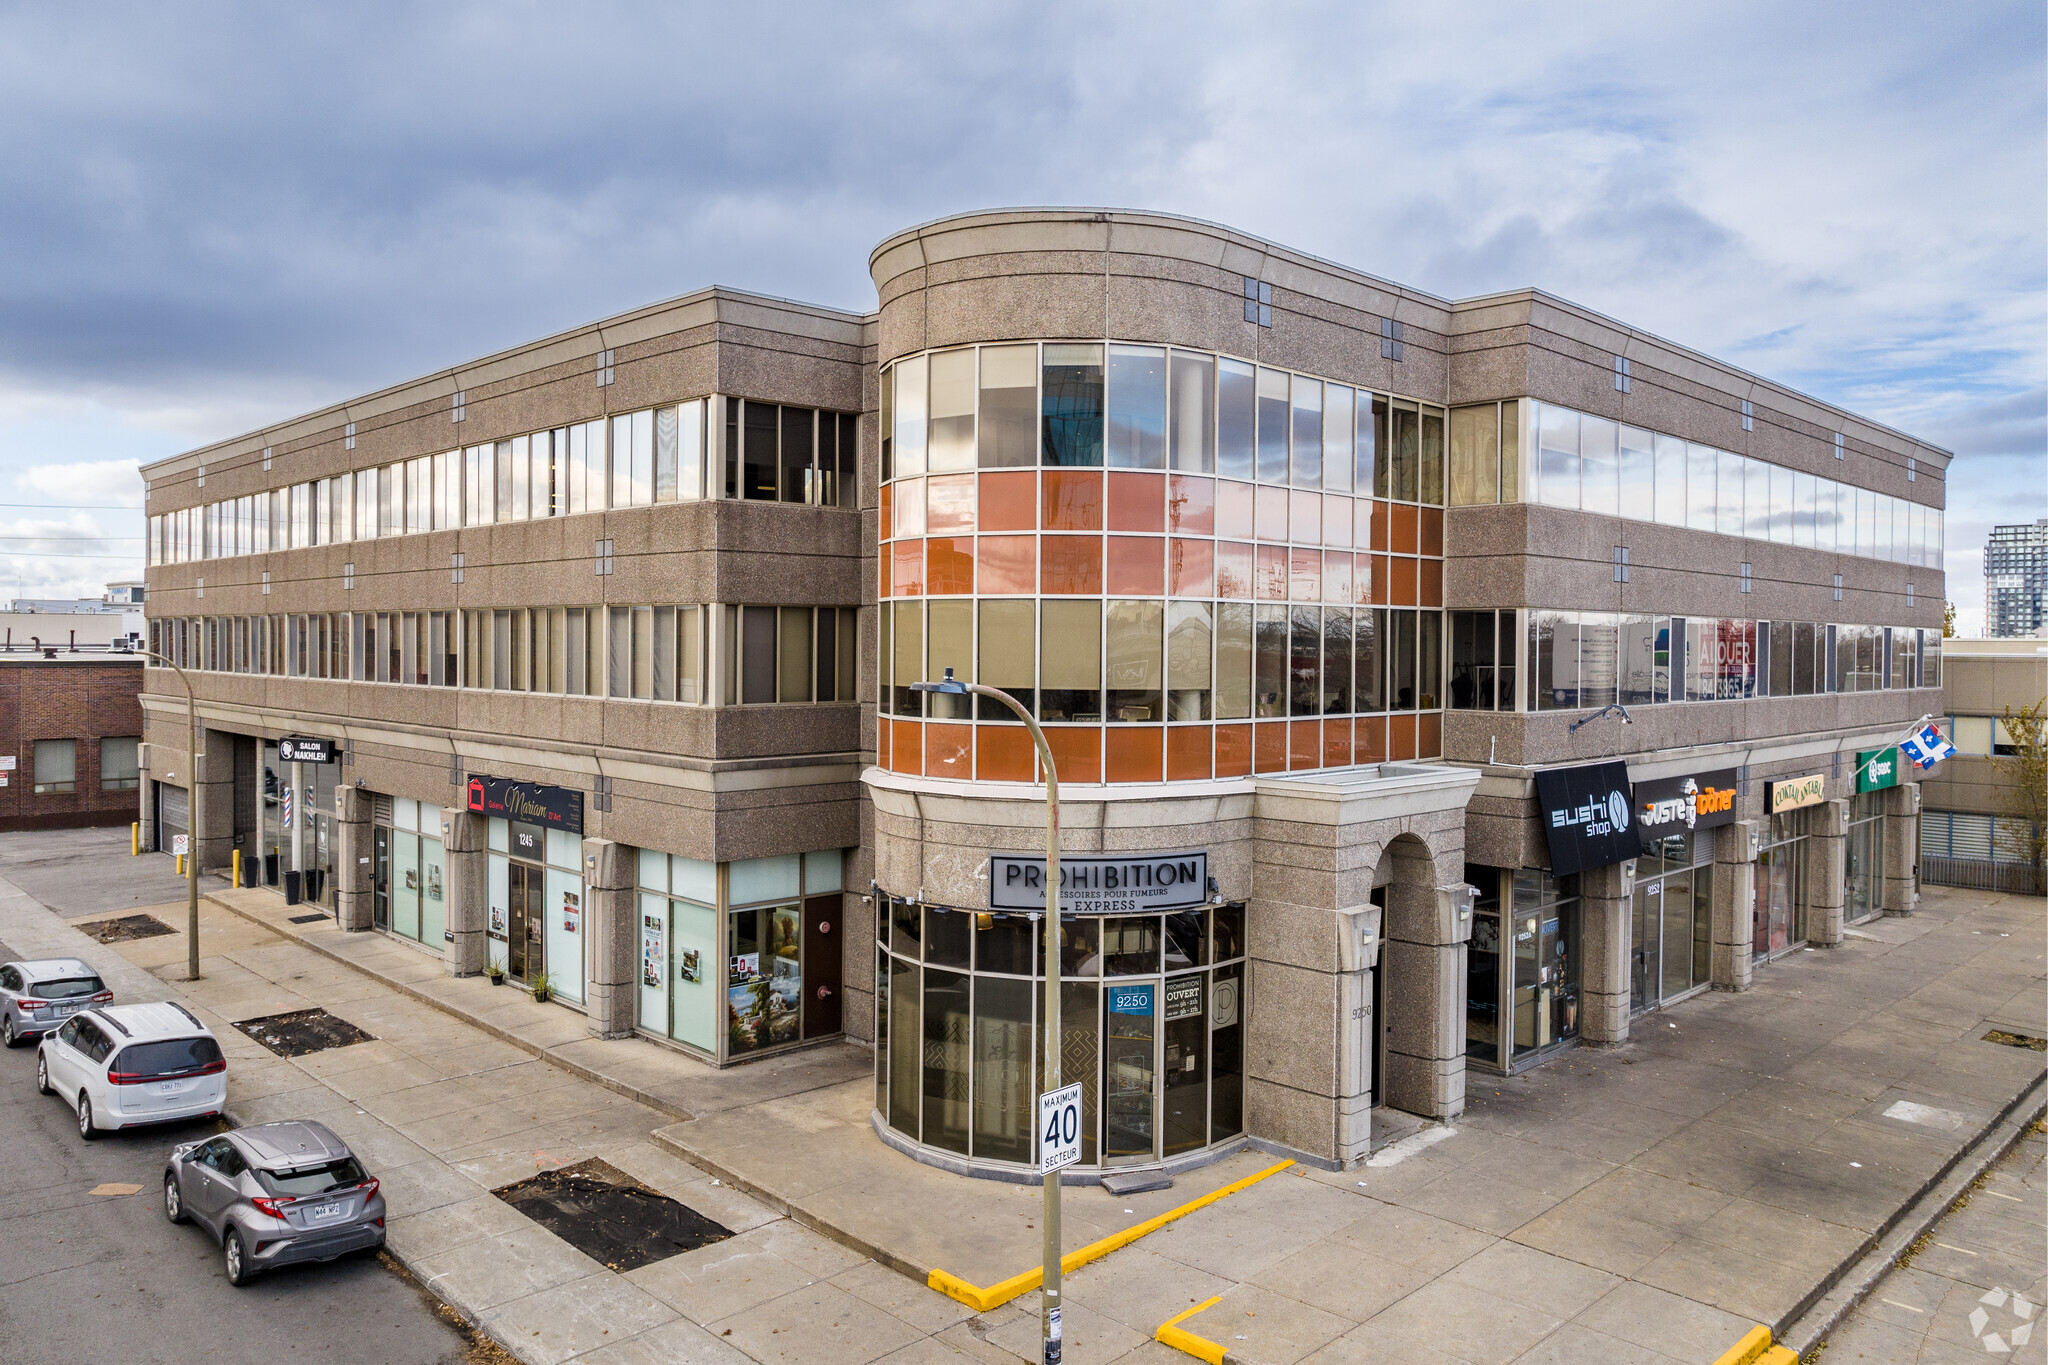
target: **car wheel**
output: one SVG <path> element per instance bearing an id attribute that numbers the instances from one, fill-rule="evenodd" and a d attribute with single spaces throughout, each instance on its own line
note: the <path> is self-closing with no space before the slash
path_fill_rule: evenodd
<path id="1" fill-rule="evenodd" d="M 78 1125 L 81 1138 L 87 1141 L 93 1141 L 98 1134 L 93 1121 L 90 1098 L 81 1090 L 78 1100 Z"/>
<path id="2" fill-rule="evenodd" d="M 6 1048 L 15 1048 L 21 1040 L 16 1032 L 13 1019 L 10 1014 L 0 1019 L 0 1041 Z"/>
<path id="3" fill-rule="evenodd" d="M 184 1224 L 187 1219 L 177 1178 L 174 1174 L 166 1174 L 164 1182 L 164 1208 L 168 1221 L 174 1224 Z"/>
<path id="4" fill-rule="evenodd" d="M 36 1086 L 39 1093 L 45 1095 L 53 1094 L 53 1089 L 49 1083 L 47 1059 L 39 1050 L 36 1069 Z"/>
<path id="5" fill-rule="evenodd" d="M 223 1243 L 223 1264 L 226 1278 L 231 1285 L 239 1288 L 247 1285 L 254 1276 L 246 1261 L 243 1244 L 238 1232 L 231 1228 L 226 1233 Z"/>

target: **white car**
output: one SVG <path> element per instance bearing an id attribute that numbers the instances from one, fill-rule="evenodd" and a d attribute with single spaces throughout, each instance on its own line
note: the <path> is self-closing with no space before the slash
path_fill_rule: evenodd
<path id="1" fill-rule="evenodd" d="M 173 1002 L 100 1006 L 79 1012 L 39 1043 L 36 1082 L 40 1093 L 61 1095 L 76 1110 L 81 1138 L 89 1140 L 104 1131 L 220 1115 L 226 1103 L 226 1066 L 221 1048 L 211 1031 L 185 1008 Z"/>

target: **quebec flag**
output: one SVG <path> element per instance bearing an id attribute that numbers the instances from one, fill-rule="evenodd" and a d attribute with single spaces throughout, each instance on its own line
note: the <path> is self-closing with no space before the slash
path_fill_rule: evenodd
<path id="1" fill-rule="evenodd" d="M 1899 747 L 1903 753 L 1921 769 L 1931 769 L 1935 764 L 1957 752 L 1954 745 L 1945 737 L 1936 725 L 1929 724 L 1917 734 L 1902 742 Z"/>

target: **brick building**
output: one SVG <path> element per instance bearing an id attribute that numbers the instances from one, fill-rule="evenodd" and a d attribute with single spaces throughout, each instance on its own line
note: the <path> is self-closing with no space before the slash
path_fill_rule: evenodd
<path id="1" fill-rule="evenodd" d="M 139 779 L 137 746 L 143 731 L 139 693 L 144 674 L 140 656 L 111 656 L 107 653 L 51 649 L 38 653 L 0 654 L 0 810 L 0 830 L 127 824 L 134 819 Z"/>

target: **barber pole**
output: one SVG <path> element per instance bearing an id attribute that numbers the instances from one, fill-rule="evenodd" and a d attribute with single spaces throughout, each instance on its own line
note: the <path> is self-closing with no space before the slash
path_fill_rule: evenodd
<path id="1" fill-rule="evenodd" d="M 293 827 L 293 789 L 288 783 L 283 787 L 282 796 L 282 828 L 289 829 Z"/>

